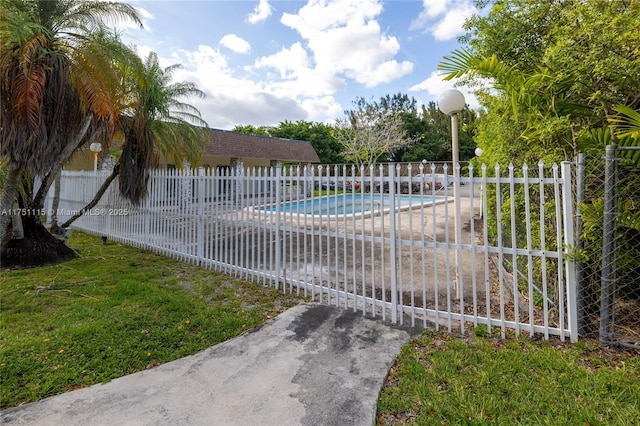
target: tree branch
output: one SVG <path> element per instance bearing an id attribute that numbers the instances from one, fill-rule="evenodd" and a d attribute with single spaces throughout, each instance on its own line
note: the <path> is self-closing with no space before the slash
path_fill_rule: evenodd
<path id="1" fill-rule="evenodd" d="M 80 217 L 87 211 L 93 208 L 100 200 L 112 182 L 116 177 L 119 173 L 120 166 L 118 163 L 114 168 L 111 174 L 105 181 L 97 192 L 92 200 L 84 207 L 68 220 L 60 226 L 63 228 L 67 228 L 76 220 Z"/>
<path id="2" fill-rule="evenodd" d="M 55 177 L 72 155 L 85 141 L 86 134 L 93 119 L 93 114 L 88 114 L 82 127 L 74 139 L 74 140 L 67 144 L 57 160 L 49 172 L 45 176 L 38 190 L 31 203 L 31 207 L 37 210 L 41 210 L 44 204 L 44 200 Z"/>

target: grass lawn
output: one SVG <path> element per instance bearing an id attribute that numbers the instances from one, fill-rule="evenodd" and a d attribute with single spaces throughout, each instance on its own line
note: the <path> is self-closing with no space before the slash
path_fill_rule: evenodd
<path id="1" fill-rule="evenodd" d="M 148 252 L 109 241 L 105 246 L 99 238 L 76 232 L 69 241 L 82 257 L 56 266 L 0 272 L 0 405 L 3 409 L 115 378 L 164 363 L 197 352 L 261 324 L 269 318 L 298 303 L 300 299 L 254 283 L 248 283 Z M 534 424 L 633 425 L 640 419 L 640 355 L 636 352 L 605 349 L 588 340 L 574 345 L 557 341 L 546 342 L 514 337 L 504 340 L 487 337 L 457 338 L 448 334 L 428 331 L 404 347 L 389 375 L 378 402 L 378 424 L 450 425 L 455 424 Z"/>
<path id="2" fill-rule="evenodd" d="M 428 425 L 479 425 L 490 424 L 511 425 L 516 424 L 539 425 L 634 425 L 640 422 L 640 354 L 636 352 L 601 348 L 595 342 L 585 341 L 573 344 L 556 341 L 533 341 L 527 338 L 512 338 L 505 340 L 487 337 L 457 338 L 443 333 L 427 332 L 403 348 L 397 362 L 392 369 L 378 401 L 378 425 L 405 424 Z"/>
<path id="3" fill-rule="evenodd" d="M 61 264 L 33 269 L 0 272 L 0 408 L 6 408 L 33 401 L 74 389 L 88 386 L 142 370 L 197 352 L 259 325 L 302 300 L 255 283 L 249 283 L 149 252 L 110 241 L 104 246 L 99 238 L 75 231 L 68 244 L 80 253 L 81 258 Z"/>

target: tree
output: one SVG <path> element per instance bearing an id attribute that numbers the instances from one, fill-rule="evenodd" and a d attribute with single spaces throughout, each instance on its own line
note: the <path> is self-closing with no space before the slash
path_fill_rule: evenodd
<path id="1" fill-rule="evenodd" d="M 173 73 L 180 67 L 175 65 L 164 68 L 160 67 L 157 55 L 152 52 L 134 73 L 122 74 L 131 78 L 127 85 L 127 97 L 129 101 L 120 117 L 118 126 L 124 137 L 121 155 L 111 174 L 105 181 L 90 203 L 63 224 L 63 229 L 69 226 L 81 215 L 95 206 L 114 179 L 119 175 L 119 189 L 121 194 L 135 204 L 139 203 L 147 194 L 149 171 L 153 155 L 158 152 L 173 160 L 180 167 L 182 161 L 186 160 L 193 165 L 200 160 L 210 136 L 207 123 L 202 120 L 198 109 L 182 101 L 185 97 L 205 95 L 192 82 L 172 82 Z"/>
<path id="2" fill-rule="evenodd" d="M 304 121 L 300 121 L 294 122 L 285 121 L 280 123 L 278 127 L 274 128 L 269 132 L 270 136 L 310 142 L 317 154 L 322 164 L 340 164 L 345 162 L 344 158 L 340 153 L 342 149 L 342 145 L 337 141 L 332 127 L 323 123 L 315 123 Z"/>
<path id="3" fill-rule="evenodd" d="M 455 52 L 439 66 L 448 73 L 448 77 L 485 78 L 492 82 L 493 90 L 480 93 L 479 98 L 485 110 L 478 125 L 477 143 L 484 151 L 481 161 L 505 166 L 512 162 L 532 165 L 542 158 L 546 164 L 573 159 L 578 152 L 597 151 L 601 156 L 606 144 L 638 145 L 638 138 L 632 138 L 634 114 L 640 106 L 640 34 L 637 30 L 640 2 L 636 0 L 610 2 L 573 0 L 542 2 L 528 0 L 496 1 L 488 13 L 479 14 L 468 22 L 467 49 Z M 582 220 L 592 226 L 584 228 L 581 238 L 595 243 L 584 252 L 595 286 L 599 281 L 601 235 L 595 225 L 602 217 L 602 186 L 589 184 L 601 171 L 601 166 L 587 170 L 586 202 L 582 207 Z M 621 215 L 627 222 L 620 222 L 619 232 L 640 235 L 634 224 L 640 223 L 637 207 L 632 203 L 621 203 Z M 629 173 L 617 188 L 618 194 L 631 194 L 638 185 L 637 173 Z M 621 258 L 637 259 L 640 245 L 627 235 L 623 239 L 626 243 Z M 522 218 L 516 218 L 519 229 Z M 503 220 L 510 216 L 505 210 Z M 516 231 L 516 237 L 521 238 L 522 233 Z M 583 289 L 592 286 L 582 283 Z M 507 231 L 502 235 L 510 239 Z"/>
<path id="4" fill-rule="evenodd" d="M 262 126 L 256 127 L 252 125 L 236 125 L 233 130 L 234 131 L 240 133 L 256 135 L 263 136 L 270 136 L 270 132 L 274 129 L 270 127 Z"/>
<path id="5" fill-rule="evenodd" d="M 156 53 L 150 53 L 144 64 L 142 74 L 134 79 L 133 86 L 129 91 L 133 102 L 126 108 L 120 125 L 125 141 L 120 159 L 120 193 L 135 203 L 143 199 L 147 192 L 148 171 L 153 153 L 158 151 L 167 157 L 172 157 L 179 168 L 184 158 L 192 164 L 200 160 L 209 137 L 208 126 L 196 108 L 182 100 L 191 96 L 205 97 L 203 92 L 190 82 L 172 83 L 173 74 L 181 65 L 174 65 L 164 68 L 160 67 Z"/>
<path id="6" fill-rule="evenodd" d="M 362 98 L 357 99 L 355 103 L 357 110 L 369 109 L 376 112 L 381 116 L 395 114 L 400 118 L 404 132 L 413 143 L 393 150 L 388 157 L 388 161 L 419 162 L 425 159 L 432 161 L 451 161 L 452 155 L 450 118 L 439 110 L 434 101 L 418 109 L 418 103 L 414 98 L 402 93 L 397 93 L 393 95 L 385 95 L 378 101 L 367 101 Z M 461 120 L 461 130 L 459 136 L 459 152 L 461 160 L 467 160 L 473 157 L 476 145 L 473 139 L 475 121 L 477 117 L 477 113 L 466 107 L 459 115 Z M 348 111 L 349 115 L 355 111 Z"/>
<path id="7" fill-rule="evenodd" d="M 285 120 L 277 126 L 263 126 L 255 127 L 251 125 L 238 125 L 232 130 L 241 133 L 265 136 L 283 138 L 310 142 L 317 154 L 322 164 L 339 164 L 344 162 L 344 158 L 339 154 L 343 147 L 336 140 L 333 127 L 322 123 L 318 123 L 303 121 L 292 122 Z"/>
<path id="8" fill-rule="evenodd" d="M 438 109 L 435 102 L 429 102 L 428 106 L 422 105 L 421 115 L 403 115 L 404 127 L 408 134 L 414 139 L 415 143 L 401 153 L 400 160 L 404 162 L 419 162 L 425 159 L 429 161 L 451 161 L 452 157 L 450 118 Z M 473 157 L 476 146 L 474 139 L 475 127 L 477 116 L 476 112 L 465 106 L 458 116 L 462 126 L 459 133 L 459 157 L 463 162 Z"/>
<path id="9" fill-rule="evenodd" d="M 377 163 L 380 159 L 388 160 L 394 151 L 410 144 L 411 140 L 407 138 L 402 127 L 402 122 L 397 115 L 389 115 L 383 120 L 378 118 L 374 119 L 363 112 L 357 112 L 348 119 L 337 119 L 336 126 L 338 139 L 343 147 L 342 154 L 347 161 L 351 161 L 360 166 L 366 167 Z"/>
<path id="10" fill-rule="evenodd" d="M 141 26 L 137 11 L 129 5 L 113 2 L 98 2 L 79 0 L 41 0 L 37 1 L 15 0 L 1 0 L 0 5 L 0 73 L 0 155 L 8 160 L 8 169 L 0 203 L 0 248 L 5 249 L 7 232 L 13 215 L 12 207 L 18 198 L 21 176 L 28 172 L 30 179 L 39 175 L 50 183 L 56 172 L 78 147 L 92 136 L 105 131 L 116 122 L 119 111 L 118 88 L 120 84 L 119 77 L 111 65 L 113 57 L 122 51 L 122 46 L 114 44 L 112 37 L 105 37 L 107 21 L 111 19 L 128 19 Z M 24 212 L 30 213 L 21 217 L 35 234 L 29 233 L 24 238 L 46 238 L 39 220 L 39 200 L 21 198 L 20 202 Z M 43 243 L 33 256 L 41 256 L 50 251 Z"/>
<path id="11" fill-rule="evenodd" d="M 406 133 L 400 112 L 391 108 L 380 107 L 378 104 L 365 101 L 363 97 L 353 102 L 357 109 L 345 112 L 345 117 L 336 120 L 336 137 L 343 147 L 342 154 L 347 161 L 352 161 L 361 166 L 367 167 L 383 159 L 388 161 L 395 151 L 409 146 L 415 141 Z"/>

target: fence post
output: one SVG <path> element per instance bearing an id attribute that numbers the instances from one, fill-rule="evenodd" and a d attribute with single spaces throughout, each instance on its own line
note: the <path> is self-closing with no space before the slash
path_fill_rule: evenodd
<path id="1" fill-rule="evenodd" d="M 152 198 L 155 200 L 154 194 L 157 183 L 156 182 L 157 176 L 154 169 L 154 171 L 150 171 L 150 177 L 148 183 L 148 192 L 146 198 L 145 196 L 143 207 L 141 209 L 144 215 L 144 231 L 143 229 L 144 234 L 142 237 L 142 244 L 145 249 L 151 249 L 151 220 Z"/>
<path id="2" fill-rule="evenodd" d="M 572 180 L 571 163 L 564 160 L 561 164 L 561 173 L 563 181 L 562 192 L 562 198 L 564 237 L 565 246 L 564 251 L 566 289 L 567 299 L 567 318 L 571 342 L 577 342 L 578 338 L 577 303 L 576 282 L 576 266 L 572 256 L 568 256 L 569 252 L 575 249 L 574 222 L 574 213 L 572 195 Z"/>
<path id="3" fill-rule="evenodd" d="M 397 251 L 396 218 L 396 193 L 395 168 L 393 164 L 388 165 L 389 183 L 389 191 L 390 209 L 389 213 L 390 217 L 390 269 L 391 287 L 392 323 L 398 323 L 398 302 L 397 273 Z M 384 188 L 384 179 L 381 179 L 381 188 Z M 402 295 L 399 300 L 402 301 Z"/>
<path id="4" fill-rule="evenodd" d="M 280 237 L 281 229 L 281 207 L 282 205 L 281 194 L 282 166 L 279 162 L 275 168 L 276 177 L 275 182 L 275 188 L 276 192 L 275 201 L 275 208 L 276 222 L 275 237 L 274 241 L 275 245 L 275 251 L 276 289 L 279 289 L 279 285 L 281 277 L 281 241 Z M 283 291 L 287 289 L 283 282 Z"/>
<path id="5" fill-rule="evenodd" d="M 205 182 L 204 175 L 205 177 L 205 170 L 203 167 L 199 167 L 198 172 L 198 223 L 196 239 L 197 245 L 197 265 L 203 265 L 205 239 L 204 226 Z"/>
<path id="6" fill-rule="evenodd" d="M 599 339 L 600 343 L 604 345 L 611 341 L 612 334 L 611 330 L 612 326 L 612 321 L 613 293 L 615 285 L 615 270 L 613 267 L 614 249 L 614 234 L 616 218 L 616 193 L 615 189 L 616 171 L 616 148 L 613 144 L 606 147 L 605 160 L 605 176 L 604 199 L 603 224 L 603 244 L 602 261 L 601 284 L 601 299 L 600 316 Z"/>
<path id="7" fill-rule="evenodd" d="M 582 229 L 582 217 L 581 206 L 584 201 L 585 191 L 586 169 L 585 161 L 587 156 L 583 153 L 579 153 L 576 159 L 576 206 L 575 213 L 576 217 L 575 224 L 575 229 L 577 234 L 576 241 L 576 250 L 580 253 L 584 248 L 584 242 L 581 237 Z M 576 266 L 576 286 L 577 296 L 576 303 L 578 327 L 578 334 L 583 336 L 588 333 L 586 319 L 587 283 L 585 277 L 585 264 L 583 260 L 578 259 Z"/>

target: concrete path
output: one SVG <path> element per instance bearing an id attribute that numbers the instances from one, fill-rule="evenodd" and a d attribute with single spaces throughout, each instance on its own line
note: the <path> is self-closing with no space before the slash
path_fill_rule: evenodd
<path id="1" fill-rule="evenodd" d="M 375 421 L 377 397 L 389 370 L 401 348 L 417 330 L 403 329 L 365 318 L 359 313 L 325 305 L 301 304 L 285 312 L 257 329 L 194 355 L 102 384 L 66 393 L 0 413 L 0 425 L 152 425 L 156 426 L 203 425 L 372 425 Z"/>

